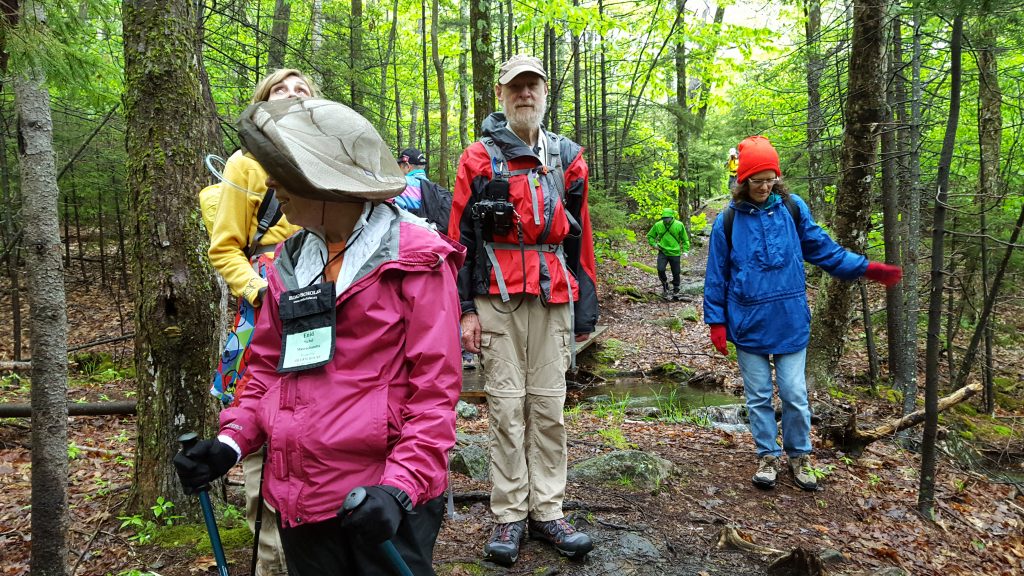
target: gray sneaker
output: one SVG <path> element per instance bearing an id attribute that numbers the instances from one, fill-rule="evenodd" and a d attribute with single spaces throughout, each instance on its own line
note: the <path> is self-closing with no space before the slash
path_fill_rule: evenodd
<path id="1" fill-rule="evenodd" d="M 802 489 L 808 491 L 817 491 L 818 485 L 816 476 L 812 474 L 813 464 L 810 455 L 802 455 L 800 456 L 790 457 L 788 460 L 789 469 L 793 476 L 795 483 Z"/>
<path id="2" fill-rule="evenodd" d="M 760 458 L 757 471 L 752 478 L 752 483 L 759 488 L 767 489 L 774 488 L 780 467 L 780 461 L 777 456 L 766 455 Z"/>

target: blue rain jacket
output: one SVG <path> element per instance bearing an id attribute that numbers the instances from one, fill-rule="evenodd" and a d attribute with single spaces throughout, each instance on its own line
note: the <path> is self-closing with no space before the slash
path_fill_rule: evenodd
<path id="1" fill-rule="evenodd" d="M 711 234 L 704 289 L 704 321 L 708 324 L 725 324 L 727 338 L 744 351 L 757 354 L 783 354 L 794 353 L 807 347 L 810 333 L 810 312 L 807 301 L 804 261 L 818 266 L 834 277 L 849 281 L 863 276 L 868 264 L 867 257 L 844 250 L 814 220 L 805 201 L 791 194 L 801 213 L 800 231 L 779 195 L 773 193 L 761 208 L 747 201 L 730 203 L 735 212 L 732 228 L 733 247 L 731 253 L 724 232 L 724 209 L 716 218 Z"/>

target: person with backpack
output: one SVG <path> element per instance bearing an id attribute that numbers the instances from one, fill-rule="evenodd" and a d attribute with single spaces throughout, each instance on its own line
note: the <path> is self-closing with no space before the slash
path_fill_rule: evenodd
<path id="1" fill-rule="evenodd" d="M 268 445 L 263 494 L 276 512 L 290 576 L 411 574 L 432 575 L 433 548 L 443 517 L 448 451 L 455 444 L 455 406 L 460 393 L 457 272 L 464 258 L 464 248 L 388 201 L 405 189 L 406 182 L 385 142 L 366 119 L 346 106 L 323 99 L 306 98 L 253 104 L 241 116 L 238 133 L 247 151 L 266 169 L 286 217 L 303 229 L 281 244 L 269 269 L 244 389 L 236 404 L 220 412 L 220 433 L 176 454 L 174 464 L 185 490 L 193 490 L 224 475 L 237 461 Z"/>
<path id="2" fill-rule="evenodd" d="M 252 155 L 238 150 L 225 163 L 221 181 L 201 192 L 200 199 L 210 238 L 208 254 L 211 263 L 224 279 L 232 295 L 238 297 L 237 312 L 210 391 L 226 405 L 232 403 L 242 392 L 247 363 L 251 360 L 250 342 L 267 287 L 266 272 L 272 260 L 275 247 L 299 229 L 281 214 L 276 199 L 266 186 L 267 173 Z M 263 465 L 263 452 L 258 450 L 243 461 L 247 519 L 254 532 L 259 518 L 257 576 L 288 574 L 275 521 L 261 521 L 273 517 L 273 510 L 265 507 L 259 491 Z M 319 92 L 315 84 L 298 69 L 279 69 L 259 81 L 250 103 L 319 96 Z"/>
<path id="3" fill-rule="evenodd" d="M 565 519 L 562 507 L 566 488 L 567 452 L 563 410 L 566 393 L 565 371 L 575 366 L 575 345 L 594 331 L 598 315 L 594 248 L 588 206 L 588 168 L 578 144 L 540 127 L 546 109 L 547 75 L 539 58 L 517 54 L 501 65 L 494 92 L 504 112 L 490 114 L 481 127 L 481 139 L 467 147 L 460 158 L 448 235 L 467 247 L 467 259 L 458 273 L 463 345 L 468 351 L 481 354 L 490 430 L 491 510 L 497 522 L 484 548 L 485 558 L 507 566 L 516 562 L 524 532 L 553 546 L 562 554 L 581 559 L 593 548 L 592 540 Z"/>
<path id="4" fill-rule="evenodd" d="M 427 161 L 425 155 L 419 150 L 415 148 L 406 148 L 400 152 L 398 159 L 399 165 L 406 174 L 407 187 L 394 201 L 400 207 L 427 220 L 443 233 L 446 232 L 452 203 L 452 194 L 447 189 L 433 182 L 427 177 L 424 167 Z"/>
<path id="5" fill-rule="evenodd" d="M 675 212 L 669 208 L 665 208 L 662 212 L 660 221 L 656 222 L 647 235 L 649 245 L 658 252 L 657 265 L 658 274 L 663 289 L 661 295 L 663 299 L 679 299 L 680 275 L 680 257 L 688 254 L 690 247 L 690 243 L 687 231 L 683 223 L 675 218 Z M 671 265 L 673 290 L 670 296 L 666 271 L 667 265 Z"/>
<path id="6" fill-rule="evenodd" d="M 704 322 L 709 325 L 711 342 L 721 354 L 728 355 L 727 340 L 735 343 L 736 355 L 743 380 L 751 430 L 759 459 L 752 483 L 759 488 L 769 489 L 775 487 L 784 451 L 795 483 L 804 490 L 815 491 L 819 486 L 811 461 L 810 414 L 805 378 L 805 360 L 810 331 L 810 312 L 807 299 L 804 261 L 814 264 L 838 279 L 850 281 L 863 277 L 892 288 L 902 277 L 902 268 L 871 261 L 836 244 L 814 220 L 804 200 L 789 193 L 782 179 L 778 153 L 766 137 L 753 135 L 739 143 L 738 181 L 728 207 L 715 219 L 710 238 L 704 292 Z M 782 448 L 777 443 L 778 428 L 773 405 L 772 369 L 782 406 Z"/>

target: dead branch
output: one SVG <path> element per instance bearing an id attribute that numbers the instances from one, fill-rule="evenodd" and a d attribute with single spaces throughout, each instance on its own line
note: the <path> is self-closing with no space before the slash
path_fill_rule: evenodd
<path id="1" fill-rule="evenodd" d="M 743 538 L 734 526 L 726 526 L 721 529 L 716 547 L 720 549 L 735 549 L 760 556 L 779 556 L 785 554 L 785 552 L 768 547 L 756 544 Z"/>
<path id="2" fill-rule="evenodd" d="M 925 410 L 921 409 L 866 430 L 857 429 L 856 410 L 851 412 L 844 426 L 834 427 L 827 435 L 834 445 L 846 452 L 858 454 L 868 445 L 880 439 L 888 438 L 901 431 L 917 425 L 923 422 L 925 417 Z M 968 399 L 982 390 L 982 384 L 974 383 L 959 389 L 946 397 L 940 398 L 937 406 L 940 413 Z"/>

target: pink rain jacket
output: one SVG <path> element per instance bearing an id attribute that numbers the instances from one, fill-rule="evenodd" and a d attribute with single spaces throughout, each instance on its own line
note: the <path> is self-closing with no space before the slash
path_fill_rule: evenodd
<path id="1" fill-rule="evenodd" d="M 230 436 L 247 456 L 269 440 L 263 492 L 266 501 L 279 512 L 282 524 L 288 528 L 333 518 L 350 490 L 358 486 L 387 484 L 404 490 L 417 505 L 442 494 L 446 487 L 447 452 L 455 443 L 455 406 L 461 389 L 462 373 L 458 323 L 460 312 L 456 283 L 457 272 L 464 259 L 465 249 L 426 227 L 423 222 L 386 205 L 377 205 L 372 214 L 389 218 L 367 257 L 349 287 L 338 286 L 335 357 L 324 367 L 278 375 L 282 333 L 277 300 L 284 291 L 297 288 L 294 270 L 306 233 L 300 232 L 282 244 L 268 277 L 269 286 L 254 336 L 245 390 L 237 406 L 221 412 L 221 435 Z"/>

